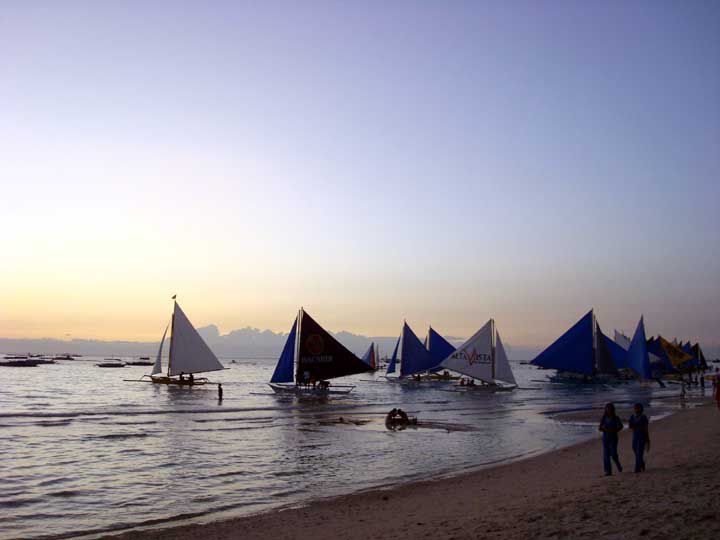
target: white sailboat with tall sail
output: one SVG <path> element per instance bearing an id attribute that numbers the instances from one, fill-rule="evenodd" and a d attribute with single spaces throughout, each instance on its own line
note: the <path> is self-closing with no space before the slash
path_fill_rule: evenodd
<path id="1" fill-rule="evenodd" d="M 301 308 L 289 334 L 269 384 L 273 391 L 279 394 L 312 395 L 347 394 L 354 389 L 354 385 L 331 385 L 328 381 L 335 378 L 372 371 L 371 365 L 356 356 L 324 329 Z"/>
<path id="2" fill-rule="evenodd" d="M 461 374 L 470 378 L 470 384 L 465 384 L 457 388 L 499 391 L 511 390 L 518 387 L 511 368 L 500 336 L 496 329 L 494 320 L 490 319 L 483 327 L 441 362 L 441 367 Z M 478 380 L 481 384 L 474 384 L 474 380 Z"/>
<path id="3" fill-rule="evenodd" d="M 192 386 L 212 384 L 206 377 L 195 378 L 195 374 L 223 370 L 224 367 L 199 334 L 185 314 L 173 296 L 174 306 L 171 322 L 165 329 L 151 374 L 143 376 L 140 380 L 157 384 Z M 167 370 L 163 374 L 162 357 L 163 347 L 169 328 L 171 332 L 170 337 L 169 352 Z"/>

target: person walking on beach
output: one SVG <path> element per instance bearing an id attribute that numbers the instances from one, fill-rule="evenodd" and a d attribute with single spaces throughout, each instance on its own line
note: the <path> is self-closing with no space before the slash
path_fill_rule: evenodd
<path id="1" fill-rule="evenodd" d="M 635 473 L 645 472 L 644 452 L 650 449 L 649 428 L 649 421 L 647 417 L 644 413 L 644 406 L 637 402 L 634 406 L 634 413 L 629 419 L 628 424 L 633 433 L 632 446 L 635 457 Z"/>
<path id="2" fill-rule="evenodd" d="M 609 402 L 605 407 L 604 413 L 599 425 L 599 429 L 602 433 L 603 453 L 603 461 L 605 476 L 612 476 L 611 459 L 615 464 L 618 472 L 622 472 L 622 467 L 620 463 L 617 451 L 618 441 L 618 434 L 624 427 L 622 422 L 616 414 L 614 404 Z"/>

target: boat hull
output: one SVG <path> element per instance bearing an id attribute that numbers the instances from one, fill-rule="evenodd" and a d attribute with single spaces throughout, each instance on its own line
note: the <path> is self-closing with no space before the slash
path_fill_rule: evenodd
<path id="1" fill-rule="evenodd" d="M 150 380 L 148 381 L 155 384 L 159 384 L 181 386 L 202 386 L 211 382 L 206 378 L 195 378 L 192 382 L 188 379 L 183 379 L 182 381 L 178 378 L 169 377 L 165 376 L 159 377 L 145 376 Z"/>
<path id="2" fill-rule="evenodd" d="M 326 389 L 299 386 L 292 384 L 288 384 L 268 383 L 268 384 L 276 394 L 307 396 L 316 396 L 339 395 L 349 394 L 355 387 L 351 385 L 343 385 L 331 386 Z"/>

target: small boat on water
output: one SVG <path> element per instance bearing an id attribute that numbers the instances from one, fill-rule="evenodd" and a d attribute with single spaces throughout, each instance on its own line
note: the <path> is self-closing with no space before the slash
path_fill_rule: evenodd
<path id="1" fill-rule="evenodd" d="M 124 368 L 126 364 L 119 359 L 111 358 L 106 358 L 104 362 L 96 364 L 96 367 L 105 368 Z"/>
<path id="2" fill-rule="evenodd" d="M 131 366 L 150 366 L 154 365 L 153 361 L 151 361 L 149 357 L 139 357 L 138 360 L 134 360 L 128 361 L 127 360 L 126 365 Z"/>
<path id="3" fill-rule="evenodd" d="M 145 375 L 139 380 L 127 382 L 150 382 L 156 384 L 187 386 L 198 386 L 212 383 L 205 377 L 195 378 L 194 374 L 221 370 L 225 369 L 189 320 L 173 296 L 174 304 L 171 321 L 164 331 L 151 374 Z M 163 375 L 162 356 L 163 346 L 169 329 L 171 329 L 167 370 Z"/>
<path id="4" fill-rule="evenodd" d="M 369 363 L 359 358 L 345 347 L 323 328 L 301 308 L 292 327 L 269 384 L 273 391 L 279 394 L 322 396 L 337 394 L 348 394 L 354 389 L 354 385 L 332 385 L 327 381 L 340 377 L 373 371 Z"/>
<path id="5" fill-rule="evenodd" d="M 441 362 L 440 367 L 470 377 L 469 384 L 460 384 L 455 388 L 460 391 L 487 391 L 496 392 L 513 390 L 517 385 L 508 358 L 494 320 L 491 319 L 462 345 Z M 475 384 L 475 380 L 479 381 L 479 384 Z"/>
<path id="6" fill-rule="evenodd" d="M 38 360 L 25 358 L 21 357 L 11 357 L 5 356 L 6 361 L 0 362 L 0 367 L 34 367 L 44 362 Z"/>

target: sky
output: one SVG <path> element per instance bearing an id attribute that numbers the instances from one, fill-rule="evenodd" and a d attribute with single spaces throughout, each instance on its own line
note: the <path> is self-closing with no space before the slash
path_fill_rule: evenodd
<path id="1" fill-rule="evenodd" d="M 720 2 L 668 1 L 299 2 L 74 2 L 3 2 L 0 25 L 0 336 L 158 340 L 171 314 L 173 293 L 195 325 L 217 324 L 223 333 L 246 325 L 287 332 L 300 305 L 329 329 L 376 335 L 397 335 L 404 319 L 422 336 L 428 324 L 447 335 L 468 336 L 493 316 L 506 343 L 522 346 L 546 345 L 594 306 L 602 329 L 632 331 L 643 313 L 648 333 L 720 345 Z"/>

